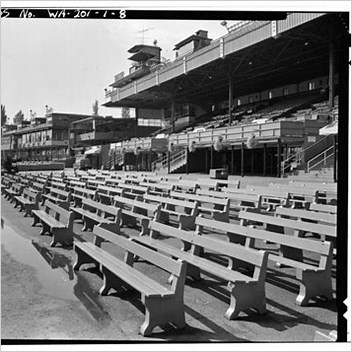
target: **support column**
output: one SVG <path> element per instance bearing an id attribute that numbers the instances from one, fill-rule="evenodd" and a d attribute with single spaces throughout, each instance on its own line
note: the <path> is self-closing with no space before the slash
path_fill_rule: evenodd
<path id="1" fill-rule="evenodd" d="M 334 67 L 335 63 L 334 50 L 334 44 L 332 38 L 330 39 L 329 48 L 329 108 L 333 108 L 334 104 L 334 97 L 335 93 L 334 84 Z"/>
<path id="2" fill-rule="evenodd" d="M 281 138 L 278 138 L 277 151 L 277 177 L 280 178 L 281 176 L 281 155 L 282 147 Z"/>
<path id="3" fill-rule="evenodd" d="M 213 166 L 214 159 L 213 161 L 214 157 L 213 148 L 214 147 L 210 146 L 210 169 L 211 169 L 215 168 Z"/>
<path id="4" fill-rule="evenodd" d="M 167 162 L 167 173 L 170 174 L 170 154 L 171 154 L 169 150 L 167 152 L 167 159 L 168 157 Z"/>
<path id="5" fill-rule="evenodd" d="M 233 90 L 233 86 L 232 77 L 229 75 L 228 79 L 229 91 L 228 90 L 229 96 L 228 95 L 229 102 L 228 106 L 229 122 L 229 126 L 231 126 L 232 120 L 232 108 Z"/>
<path id="6" fill-rule="evenodd" d="M 208 174 L 209 174 L 208 159 L 208 151 L 206 147 L 205 150 L 205 173 Z"/>
<path id="7" fill-rule="evenodd" d="M 175 130 L 175 101 L 173 97 L 171 104 L 171 116 L 172 128 L 172 132 L 176 131 Z"/>
<path id="8" fill-rule="evenodd" d="M 264 143 L 263 152 L 263 176 L 266 176 L 266 151 L 268 150 L 266 150 L 267 145 L 268 144 Z"/>
<path id="9" fill-rule="evenodd" d="M 234 147 L 232 144 L 231 149 L 231 174 L 234 175 Z"/>
<path id="10" fill-rule="evenodd" d="M 254 148 L 252 148 L 251 151 L 251 174 L 253 177 L 254 171 Z"/>
<path id="11" fill-rule="evenodd" d="M 242 141 L 241 148 L 241 177 L 245 176 L 244 175 L 244 144 Z"/>
<path id="12" fill-rule="evenodd" d="M 186 174 L 190 173 L 189 172 L 189 150 L 187 146 L 186 148 Z"/>
<path id="13" fill-rule="evenodd" d="M 338 178 L 337 168 L 338 160 L 337 153 L 338 153 L 337 136 L 338 135 L 334 135 L 334 156 L 333 173 L 333 181 L 336 182 L 337 182 Z"/>

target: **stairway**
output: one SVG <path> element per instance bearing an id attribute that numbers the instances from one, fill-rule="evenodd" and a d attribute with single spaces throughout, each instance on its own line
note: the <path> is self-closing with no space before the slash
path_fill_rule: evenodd
<path id="1" fill-rule="evenodd" d="M 182 151 L 173 152 L 175 153 L 170 153 L 170 173 L 181 172 L 182 168 L 187 164 L 187 150 L 185 149 L 180 150 Z M 168 155 L 165 156 L 156 160 L 152 163 L 152 170 L 155 171 L 164 172 L 168 173 Z"/>

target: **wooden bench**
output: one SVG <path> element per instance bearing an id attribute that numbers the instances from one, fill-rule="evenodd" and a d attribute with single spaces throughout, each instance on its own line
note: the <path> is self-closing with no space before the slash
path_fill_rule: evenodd
<path id="1" fill-rule="evenodd" d="M 120 228 L 121 216 L 121 210 L 118 208 L 110 205 L 106 205 L 96 201 L 87 198 L 82 200 L 82 207 L 70 207 L 70 210 L 75 213 L 74 219 L 82 218 L 84 225 L 82 231 L 92 230 L 95 224 L 105 223 L 114 224 L 117 232 L 119 232 Z"/>
<path id="2" fill-rule="evenodd" d="M 184 180 L 182 179 L 176 182 L 172 181 L 175 186 L 175 190 L 179 190 L 191 193 L 195 193 L 199 186 L 197 182 L 198 181 L 188 180 Z M 171 182 L 169 181 L 168 181 L 169 183 Z"/>
<path id="3" fill-rule="evenodd" d="M 8 199 L 11 202 L 9 203 L 13 203 L 14 199 L 15 196 L 19 196 L 22 194 L 23 190 L 25 187 L 23 184 L 19 183 L 12 183 L 10 188 L 8 188 L 4 189 L 3 194 L 4 192 L 4 197 Z"/>
<path id="4" fill-rule="evenodd" d="M 124 189 L 120 187 L 104 186 L 98 186 L 97 190 L 97 198 L 101 203 L 109 205 L 113 204 L 113 197 L 116 195 L 123 195 Z"/>
<path id="5" fill-rule="evenodd" d="M 170 195 L 173 198 L 183 199 L 198 202 L 199 204 L 198 208 L 201 213 L 206 214 L 211 214 L 212 218 L 218 220 L 227 222 L 229 221 L 230 199 L 222 198 L 224 199 L 195 194 L 172 191 Z"/>
<path id="6" fill-rule="evenodd" d="M 68 191 L 68 186 L 65 182 L 61 182 L 51 181 L 50 186 L 50 188 L 56 188 L 63 191 Z"/>
<path id="7" fill-rule="evenodd" d="M 145 195 L 143 194 L 148 194 L 150 187 L 148 186 L 142 186 L 136 185 L 132 183 L 120 183 L 119 186 L 120 187 L 123 189 L 123 193 L 122 191 L 123 196 L 131 199 L 135 199 L 136 198 Z"/>
<path id="8" fill-rule="evenodd" d="M 219 184 L 219 180 L 214 179 L 202 178 L 198 178 L 197 181 L 196 181 L 199 187 L 197 190 L 199 189 L 206 190 L 212 190 L 216 191 L 220 189 Z"/>
<path id="9" fill-rule="evenodd" d="M 173 191 L 175 189 L 175 185 L 171 183 L 165 183 L 161 182 L 153 183 L 146 182 L 142 182 L 141 181 L 140 186 L 148 187 L 148 194 L 157 195 L 168 196 L 172 190 Z"/>
<path id="10" fill-rule="evenodd" d="M 75 187 L 86 188 L 86 183 L 81 181 L 73 180 L 68 180 L 67 182 L 67 186 L 69 191 L 73 192 L 73 191 Z"/>
<path id="11" fill-rule="evenodd" d="M 187 276 L 196 280 L 200 279 L 200 271 L 208 273 L 228 282 L 227 288 L 231 297 L 230 305 L 225 314 L 228 319 L 233 319 L 237 318 L 240 312 L 247 309 L 252 308 L 263 314 L 266 310 L 265 282 L 268 254 L 268 252 L 258 251 L 238 245 L 205 236 L 201 236 L 201 232 L 197 231 L 187 231 L 168 226 L 164 224 L 153 221 L 149 224 L 150 232 L 150 236 L 138 237 L 134 237 L 133 240 L 176 258 L 178 258 L 187 262 Z M 235 258 L 246 263 L 254 268 L 253 274 L 244 274 L 238 271 L 232 266 L 225 266 L 209 259 L 199 256 L 201 249 L 205 249 L 229 258 Z M 159 235 L 175 238 L 192 245 L 189 251 L 185 251 L 158 239 Z"/>
<path id="12" fill-rule="evenodd" d="M 140 235 L 144 235 L 148 234 L 148 228 L 149 222 L 153 219 L 159 222 L 160 216 L 161 204 L 150 204 L 140 201 L 120 196 L 114 196 L 114 205 L 119 208 L 121 208 L 122 214 L 121 212 L 122 221 L 119 226 L 129 226 L 135 229 L 139 223 L 141 230 Z"/>
<path id="13" fill-rule="evenodd" d="M 25 211 L 25 215 L 23 216 L 31 215 L 32 210 L 40 209 L 39 208 L 39 204 L 41 193 L 39 192 L 35 192 L 29 189 L 24 188 L 22 195 L 14 197 L 15 203 L 15 208 L 20 205 L 20 211 L 24 210 Z"/>
<path id="14" fill-rule="evenodd" d="M 58 243 L 65 245 L 71 245 L 73 242 L 73 226 L 74 214 L 60 206 L 55 204 L 48 200 L 44 203 L 44 210 L 32 210 L 33 217 L 34 217 L 32 226 L 36 226 L 36 224 L 40 222 L 42 225 L 42 230 L 40 234 L 41 236 L 48 232 L 51 233 L 53 238 L 49 246 L 54 247 Z"/>
<path id="15" fill-rule="evenodd" d="M 94 179 L 94 180 L 89 179 L 86 181 L 87 187 L 88 189 L 95 190 L 100 186 L 104 186 L 105 185 L 105 181 L 102 181 Z"/>
<path id="16" fill-rule="evenodd" d="M 291 203 L 290 204 L 291 198 L 291 194 L 287 190 L 283 189 L 276 189 L 267 187 L 257 186 L 247 186 L 248 190 L 252 191 L 252 193 L 260 195 L 262 199 L 262 206 L 267 206 L 266 211 L 273 211 L 278 206 L 289 207 Z M 241 192 L 241 190 L 228 190 L 231 192 Z"/>
<path id="17" fill-rule="evenodd" d="M 311 203 L 308 208 L 308 210 L 312 211 L 325 213 L 332 214 L 337 214 L 337 206 L 335 205 L 329 205 L 321 204 Z"/>
<path id="18" fill-rule="evenodd" d="M 249 211 L 241 211 L 239 214 L 242 224 L 247 225 L 251 225 L 262 224 L 265 230 L 281 233 L 292 236 L 297 237 L 303 237 L 306 233 L 310 233 L 319 235 L 320 239 L 324 241 L 326 237 L 329 237 L 335 239 L 337 235 L 336 230 L 336 226 L 326 225 L 288 219 L 278 217 L 269 215 L 265 215 L 256 213 Z"/>
<path id="19" fill-rule="evenodd" d="M 218 185 L 221 190 L 228 189 L 239 189 L 240 187 L 240 180 L 226 180 L 218 179 Z"/>
<path id="20" fill-rule="evenodd" d="M 269 188 L 274 189 L 279 189 L 286 190 L 291 194 L 290 202 L 294 207 L 298 207 L 305 208 L 311 203 L 326 203 L 325 195 L 323 201 L 322 196 L 320 192 L 315 188 L 311 188 L 299 186 L 284 184 L 269 184 Z"/>
<path id="21" fill-rule="evenodd" d="M 96 200 L 97 198 L 97 191 L 95 190 L 89 190 L 89 189 L 76 186 L 72 188 L 71 199 L 73 200 L 74 204 L 75 207 L 79 207 L 82 206 L 82 200 L 87 198 L 89 199 Z"/>
<path id="22" fill-rule="evenodd" d="M 64 191 L 57 188 L 49 187 L 49 193 L 45 194 L 42 195 L 42 206 L 46 200 L 50 200 L 51 202 L 61 206 L 62 207 L 63 207 L 67 210 L 69 209 L 71 200 L 71 192 Z"/>
<path id="23" fill-rule="evenodd" d="M 169 197 L 163 197 L 146 194 L 143 197 L 145 202 L 152 203 L 161 204 L 160 217 L 160 221 L 169 224 L 170 222 L 170 216 L 173 216 L 174 220 L 178 225 L 179 228 L 184 229 L 194 229 L 195 218 L 198 214 L 198 204 L 197 202 L 174 199 Z"/>
<path id="24" fill-rule="evenodd" d="M 246 210 L 244 209 L 250 208 L 259 212 L 260 212 L 262 204 L 261 197 L 259 194 L 247 193 L 245 189 L 242 191 L 245 193 L 239 193 L 228 192 L 228 189 L 224 189 L 221 191 L 215 191 L 198 189 L 197 194 L 206 196 L 219 198 L 224 199 L 222 198 L 230 199 L 230 212 L 233 211 L 237 212 L 241 210 Z"/>
<path id="25" fill-rule="evenodd" d="M 331 242 L 323 242 L 315 240 L 303 238 L 299 238 L 255 228 L 234 224 L 228 224 L 218 221 L 197 217 L 196 221 L 196 225 L 200 227 L 200 231 L 204 232 L 205 229 L 223 233 L 231 243 L 239 243 L 250 248 L 254 248 L 255 240 L 268 241 L 279 246 L 279 252 L 269 254 L 269 260 L 291 267 L 296 269 L 296 277 L 300 284 L 300 290 L 296 300 L 296 304 L 301 305 L 307 304 L 310 299 L 317 296 L 324 296 L 328 299 L 332 299 L 332 280 L 331 276 L 332 258 L 332 246 Z M 319 263 L 317 266 L 313 264 L 305 263 L 302 252 L 304 250 L 319 256 Z"/>
<path id="26" fill-rule="evenodd" d="M 173 322 L 179 329 L 185 326 L 185 310 L 183 300 L 186 268 L 185 263 L 173 259 L 169 257 L 156 252 L 115 233 L 109 231 L 109 226 L 103 225 L 94 227 L 93 232 L 95 235 L 94 243 L 88 242 L 74 242 L 74 249 L 77 255 L 77 260 L 73 267 L 77 271 L 82 264 L 93 263 L 98 266 L 103 276 L 104 283 L 99 292 L 102 295 L 107 295 L 112 288 L 119 292 L 132 288 L 141 293 L 141 301 L 145 307 L 145 319 L 140 328 L 140 333 L 144 336 L 150 336 L 155 326 L 162 326 Z M 151 264 L 160 268 L 173 276 L 172 285 L 167 287 L 149 276 L 145 273 L 133 266 L 136 257 L 141 258 Z M 124 249 L 125 253 L 124 260 L 110 254 L 101 247 L 101 241 L 108 241 L 113 245 Z"/>
<path id="27" fill-rule="evenodd" d="M 275 215 L 280 217 L 292 219 L 296 219 L 302 221 L 306 221 L 310 222 L 335 226 L 337 225 L 337 214 L 332 214 L 320 213 L 302 209 L 295 209 L 279 207 L 275 210 Z"/>

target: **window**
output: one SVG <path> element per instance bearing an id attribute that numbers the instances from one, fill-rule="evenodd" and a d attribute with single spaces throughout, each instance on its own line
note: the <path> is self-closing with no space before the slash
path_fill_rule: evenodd
<path id="1" fill-rule="evenodd" d="M 289 89 L 288 88 L 284 88 L 283 91 L 283 96 L 287 96 L 289 93 Z"/>
<path id="2" fill-rule="evenodd" d="M 241 100 L 239 98 L 237 101 L 237 105 L 240 106 L 241 104 Z"/>
<path id="3" fill-rule="evenodd" d="M 310 91 L 315 89 L 315 82 L 309 82 L 308 85 L 308 90 Z"/>
<path id="4" fill-rule="evenodd" d="M 253 97 L 251 95 L 249 98 L 249 103 L 253 103 Z"/>
<path id="5" fill-rule="evenodd" d="M 268 96 L 269 99 L 272 99 L 273 96 L 271 91 L 269 91 Z"/>

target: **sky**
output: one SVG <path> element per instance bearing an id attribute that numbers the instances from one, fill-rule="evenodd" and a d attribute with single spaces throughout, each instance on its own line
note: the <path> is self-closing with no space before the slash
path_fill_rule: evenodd
<path id="1" fill-rule="evenodd" d="M 162 49 L 161 56 L 171 60 L 175 59 L 174 45 L 200 29 L 208 30 L 208 36 L 214 40 L 228 33 L 226 28 L 220 25 L 220 21 L 199 21 L 131 20 L 106 20 L 86 19 L 80 20 L 62 19 L 17 19 L 7 18 L 1 20 L 1 104 L 5 105 L 7 116 L 11 119 L 21 109 L 27 118 L 31 110 L 35 111 L 38 117 L 45 114 L 45 104 L 53 108 L 55 112 L 63 112 L 91 114 L 95 98 L 101 104 L 105 102 L 105 89 L 114 81 L 114 75 L 122 71 L 127 72 L 132 62 L 128 58 L 131 54 L 126 51 L 136 44 L 143 42 L 141 30 L 145 30 L 143 43 L 152 45 L 155 38 Z M 99 112 L 102 115 L 120 116 L 120 109 L 100 107 Z M 228 21 L 229 25 L 236 22 Z"/>

